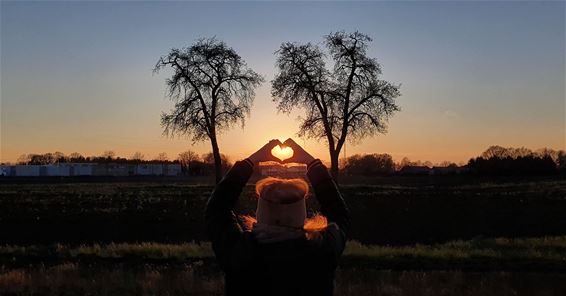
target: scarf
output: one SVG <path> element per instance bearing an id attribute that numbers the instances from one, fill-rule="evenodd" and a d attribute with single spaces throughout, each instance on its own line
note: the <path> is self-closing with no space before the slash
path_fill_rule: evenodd
<path id="1" fill-rule="evenodd" d="M 252 232 L 258 243 L 263 244 L 279 242 L 289 240 L 297 239 L 305 236 L 305 231 L 301 228 L 297 228 L 281 226 L 269 225 L 267 224 L 257 223 L 253 225 Z"/>

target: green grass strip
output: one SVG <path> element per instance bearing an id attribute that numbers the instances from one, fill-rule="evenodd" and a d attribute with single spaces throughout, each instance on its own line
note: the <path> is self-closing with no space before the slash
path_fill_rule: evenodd
<path id="1" fill-rule="evenodd" d="M 355 260 L 361 262 L 372 262 L 410 264 L 416 262 L 441 265 L 450 264 L 468 264 L 479 263 L 486 264 L 493 262 L 522 265 L 533 263 L 558 265 L 566 267 L 566 235 L 556 237 L 509 239 L 505 238 L 462 240 L 452 241 L 441 244 L 428 245 L 394 246 L 365 245 L 355 241 L 349 241 L 343 255 L 344 260 Z M 182 260 L 205 258 L 210 258 L 214 256 L 210 243 L 191 243 L 169 244 L 145 242 L 143 243 L 124 243 L 94 244 L 75 246 L 58 244 L 52 245 L 32 245 L 26 246 L 8 245 L 0 246 L 0 258 L 16 260 L 20 258 L 42 258 L 61 259 L 94 258 Z"/>

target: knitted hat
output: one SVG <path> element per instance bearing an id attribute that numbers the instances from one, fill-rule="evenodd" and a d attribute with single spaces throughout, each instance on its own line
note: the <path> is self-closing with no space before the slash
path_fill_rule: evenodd
<path id="1" fill-rule="evenodd" d="M 308 185 L 303 179 L 282 179 L 270 177 L 258 181 L 256 185 L 256 192 L 259 197 L 256 212 L 257 222 L 264 224 L 290 227 L 299 228 L 303 228 L 306 218 L 306 206 L 305 199 L 308 192 Z"/>

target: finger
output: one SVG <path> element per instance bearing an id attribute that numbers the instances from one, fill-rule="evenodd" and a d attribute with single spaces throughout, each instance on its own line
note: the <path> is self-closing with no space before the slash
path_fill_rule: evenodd
<path id="1" fill-rule="evenodd" d="M 269 158 L 271 159 L 266 160 L 266 162 L 273 162 L 269 165 L 275 165 L 272 163 L 280 163 L 282 162 L 278 159 L 273 159 Z"/>
<path id="2" fill-rule="evenodd" d="M 277 139 L 273 139 L 269 141 L 267 145 L 268 147 L 273 148 L 277 146 L 278 145 L 284 145 Z"/>
<path id="3" fill-rule="evenodd" d="M 284 145 L 287 145 L 291 147 L 291 148 L 300 147 L 292 138 L 288 138 L 284 143 Z"/>
<path id="4" fill-rule="evenodd" d="M 292 162 L 293 161 L 289 161 L 293 159 L 293 157 L 289 158 L 288 158 L 281 161 L 281 163 L 285 164 L 288 163 Z"/>
<path id="5" fill-rule="evenodd" d="M 286 159 L 281 162 L 281 163 L 285 164 L 292 163 L 298 163 L 298 162 L 295 157 L 291 157 L 291 158 Z"/>
<path id="6" fill-rule="evenodd" d="M 275 162 L 279 163 L 282 163 L 281 159 L 278 158 L 273 156 L 268 156 L 266 160 L 267 161 Z"/>

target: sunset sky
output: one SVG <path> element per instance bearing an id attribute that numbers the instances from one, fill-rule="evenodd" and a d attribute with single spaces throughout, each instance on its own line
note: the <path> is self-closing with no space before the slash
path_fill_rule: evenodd
<path id="1" fill-rule="evenodd" d="M 100 155 L 106 150 L 114 150 L 118 155 L 128 157 L 138 150 L 150 158 L 165 151 L 172 160 L 181 152 L 190 149 L 203 154 L 211 150 L 208 142 L 194 144 L 187 138 L 168 138 L 162 135 L 159 115 L 173 106 L 165 96 L 165 79 L 170 72 L 163 71 L 154 76 L 152 69 L 159 57 L 170 50 L 191 45 L 197 38 L 215 36 L 234 48 L 253 69 L 267 80 L 257 91 L 253 108 L 244 128 L 236 127 L 220 137 L 220 150 L 234 160 L 247 156 L 272 138 L 284 139 L 296 135 L 300 111 L 289 115 L 277 113 L 270 94 L 270 82 L 274 76 L 275 52 L 283 41 L 322 42 L 322 36 L 337 30 L 358 30 L 374 38 L 369 48 L 369 55 L 378 59 L 383 69 L 383 79 L 400 84 L 402 96 L 396 101 L 402 110 L 390 120 L 388 133 L 367 139 L 356 145 L 347 144 L 346 154 L 365 153 L 389 153 L 396 159 L 464 162 L 492 145 L 537 148 L 565 149 L 565 2 L 483 2 L 270 2 L 49 2 L 1 1 L 1 131 L 1 162 L 14 161 L 23 153 L 78 152 L 84 155 Z M 323 142 L 300 138 L 300 142 L 315 156 L 325 160 L 330 158 Z"/>

